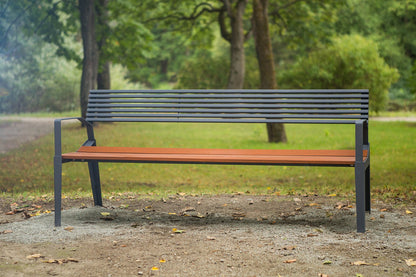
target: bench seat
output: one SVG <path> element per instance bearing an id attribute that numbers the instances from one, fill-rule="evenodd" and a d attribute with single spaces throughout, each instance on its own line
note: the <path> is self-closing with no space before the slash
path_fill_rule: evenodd
<path id="1" fill-rule="evenodd" d="M 85 161 L 89 160 L 100 161 L 110 161 L 155 162 L 178 163 L 201 163 L 224 164 L 263 164 L 322 165 L 354 166 L 355 160 L 355 150 L 280 150 L 258 149 L 203 149 L 181 148 L 152 148 L 118 147 L 82 146 L 77 152 L 66 153 L 62 155 L 63 161 Z M 363 154 L 363 162 L 368 155 L 366 149 Z"/>

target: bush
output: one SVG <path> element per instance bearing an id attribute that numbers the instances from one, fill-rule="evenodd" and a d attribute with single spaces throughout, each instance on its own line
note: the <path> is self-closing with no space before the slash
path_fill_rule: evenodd
<path id="1" fill-rule="evenodd" d="M 377 44 L 371 40 L 358 35 L 347 35 L 332 39 L 332 44 L 325 46 L 318 50 L 310 53 L 307 57 L 301 59 L 289 70 L 281 74 L 279 81 L 282 87 L 299 88 L 354 89 L 370 89 L 370 109 L 375 112 L 380 111 L 384 109 L 388 99 L 388 90 L 393 83 L 398 80 L 399 76 L 397 69 L 389 67 L 379 55 Z"/>
<path id="2" fill-rule="evenodd" d="M 15 57 L 7 58 L 0 55 L 0 113 L 15 113 L 45 111 L 58 112 L 73 110 L 79 107 L 79 90 L 80 70 L 76 69 L 76 62 L 69 62 L 63 58 L 54 56 L 54 47 L 50 45 L 46 45 L 41 49 L 37 49 L 36 53 L 32 53 L 23 58 Z"/>

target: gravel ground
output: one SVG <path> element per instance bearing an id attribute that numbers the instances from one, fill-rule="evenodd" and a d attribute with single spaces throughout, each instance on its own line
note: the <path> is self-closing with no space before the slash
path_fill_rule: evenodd
<path id="1" fill-rule="evenodd" d="M 396 209 L 381 203 L 375 203 L 371 214 L 367 218 L 367 231 L 364 235 L 355 232 L 355 208 L 347 201 L 341 201 L 335 197 L 303 196 L 267 196 L 233 195 L 199 196 L 174 195 L 164 199 L 155 200 L 132 196 L 122 199 L 105 200 L 105 207 L 93 207 L 86 205 L 91 199 L 66 199 L 64 205 L 67 209 L 63 210 L 63 227 L 53 227 L 53 213 L 36 216 L 24 221 L 22 212 L 6 216 L 8 203 L 2 202 L 3 211 L 0 217 L 0 269 L 0 276 L 48 276 L 52 275 L 71 276 L 78 274 L 82 276 L 249 276 L 416 276 L 416 266 L 411 265 L 416 259 L 416 217 L 408 211 L 416 211 L 414 207 Z M 26 202 L 18 204 L 28 207 L 40 206 L 44 209 L 50 209 L 53 202 Z"/>

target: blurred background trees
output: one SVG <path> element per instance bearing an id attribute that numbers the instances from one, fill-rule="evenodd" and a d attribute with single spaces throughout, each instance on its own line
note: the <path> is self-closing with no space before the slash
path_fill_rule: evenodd
<path id="1" fill-rule="evenodd" d="M 377 112 L 386 109 L 415 109 L 416 77 L 416 0 L 347 0 L 343 1 L 295 0 L 186 0 L 182 1 L 162 0 L 157 1 L 109 0 L 0 0 L 0 113 L 80 110 L 90 88 L 242 88 L 263 88 L 265 75 L 272 70 L 259 70 L 269 60 L 276 71 L 268 80 L 275 79 L 277 88 L 370 88 L 371 110 Z M 269 43 L 265 44 L 255 37 L 264 29 L 268 27 Z M 267 60 L 258 53 L 265 54 L 263 44 L 271 50 Z M 267 13 L 254 13 L 259 5 Z M 81 78 L 88 70 L 93 74 L 89 77 Z M 82 16 L 89 6 L 88 17 Z M 259 31 L 254 27 L 263 24 Z M 92 63 L 86 63 L 92 57 Z"/>

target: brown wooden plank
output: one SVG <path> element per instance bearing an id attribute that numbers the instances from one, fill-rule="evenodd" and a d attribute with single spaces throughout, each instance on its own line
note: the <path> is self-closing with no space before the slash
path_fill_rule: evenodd
<path id="1" fill-rule="evenodd" d="M 262 155 L 258 153 L 250 154 L 229 154 L 229 150 L 224 153 L 219 152 L 222 149 L 216 149 L 215 154 L 207 153 L 192 153 L 191 149 L 186 149 L 186 153 L 163 153 L 160 149 L 155 153 L 129 153 L 125 151 L 123 153 L 117 152 L 109 152 L 107 147 L 107 152 L 97 152 L 85 151 L 62 154 L 63 159 L 76 160 L 102 160 L 121 161 L 168 162 L 180 162 L 225 163 L 247 163 L 260 164 L 264 163 L 277 164 L 318 164 L 353 165 L 355 161 L 355 157 L 354 156 L 316 155 L 291 155 L 273 154 Z M 333 150 L 324 150 L 329 153 Z"/>

